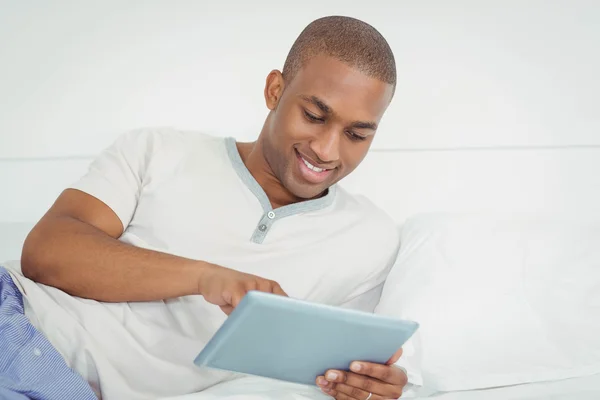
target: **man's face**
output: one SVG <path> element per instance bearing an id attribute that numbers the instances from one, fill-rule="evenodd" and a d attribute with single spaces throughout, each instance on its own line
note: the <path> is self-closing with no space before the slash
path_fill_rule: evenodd
<path id="1" fill-rule="evenodd" d="M 283 92 L 277 90 L 279 76 L 269 76 L 265 90 L 266 102 L 272 110 L 268 120 L 267 136 L 263 142 L 263 153 L 272 171 L 285 188 L 297 197 L 307 199 L 316 197 L 354 170 L 365 157 L 371 144 L 378 125 L 393 96 L 393 86 L 377 79 L 370 77 L 331 57 L 319 56 L 313 58 L 299 71 L 291 82 L 287 82 Z"/>

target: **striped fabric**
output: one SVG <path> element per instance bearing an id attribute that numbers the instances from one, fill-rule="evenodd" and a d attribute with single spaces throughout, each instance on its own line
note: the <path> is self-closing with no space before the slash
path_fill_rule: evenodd
<path id="1" fill-rule="evenodd" d="M 0 266 L 0 400 L 22 400 L 29 399 L 52 400 L 67 400 L 71 399 L 84 400 L 98 399 L 86 381 L 69 367 L 61 356 L 46 338 L 31 325 L 24 313 L 23 301 L 22 296 L 6 270 Z"/>

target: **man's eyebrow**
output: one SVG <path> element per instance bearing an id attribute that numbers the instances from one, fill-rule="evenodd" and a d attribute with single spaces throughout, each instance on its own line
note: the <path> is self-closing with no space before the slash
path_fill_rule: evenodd
<path id="1" fill-rule="evenodd" d="M 314 96 L 307 96 L 301 95 L 300 97 L 304 100 L 311 103 L 315 105 L 323 112 L 327 114 L 332 114 L 332 109 L 320 99 L 318 97 Z"/>
<path id="2" fill-rule="evenodd" d="M 374 122 L 368 122 L 360 121 L 356 121 L 351 124 L 352 127 L 359 129 L 364 129 L 377 130 L 378 125 Z"/>

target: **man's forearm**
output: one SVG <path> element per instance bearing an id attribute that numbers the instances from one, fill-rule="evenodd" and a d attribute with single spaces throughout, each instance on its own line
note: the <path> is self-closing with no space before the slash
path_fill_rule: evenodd
<path id="1" fill-rule="evenodd" d="M 107 302 L 148 301 L 198 294 L 198 283 L 204 270 L 212 266 L 206 263 L 127 245 L 113 238 L 92 226 L 73 218 L 58 216 L 39 223 L 30 234 L 25 243 L 21 262 L 24 275 L 33 280 L 47 285 L 56 287 L 72 295 Z"/>

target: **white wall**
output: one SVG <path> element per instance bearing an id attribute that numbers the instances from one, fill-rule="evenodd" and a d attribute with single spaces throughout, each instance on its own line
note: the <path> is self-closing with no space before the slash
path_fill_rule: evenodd
<path id="1" fill-rule="evenodd" d="M 381 126 L 374 148 L 403 149 L 515 146 L 567 146 L 600 145 L 600 78 L 600 2 L 593 0 L 471 0 L 426 0 L 350 2 L 346 1 L 316 1 L 290 2 L 278 0 L 236 1 L 119 1 L 26 1 L 0 0 L 0 159 L 94 155 L 123 131 L 141 126 L 167 125 L 253 139 L 260 129 L 267 111 L 262 99 L 263 82 L 270 69 L 281 68 L 291 42 L 309 21 L 326 14 L 353 15 L 373 24 L 386 36 L 395 51 L 399 73 L 399 86 L 396 97 Z"/>

